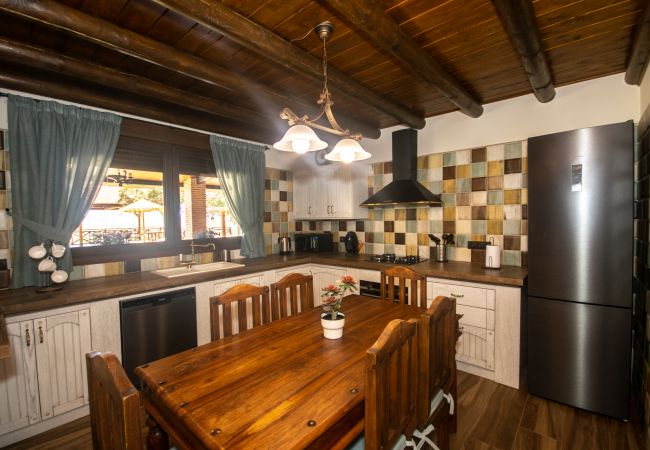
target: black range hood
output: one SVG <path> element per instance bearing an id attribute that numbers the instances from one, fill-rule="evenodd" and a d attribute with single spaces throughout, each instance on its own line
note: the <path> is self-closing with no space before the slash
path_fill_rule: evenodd
<path id="1" fill-rule="evenodd" d="M 417 181 L 417 131 L 411 128 L 396 131 L 392 133 L 392 157 L 393 181 L 363 202 L 360 206 L 369 207 L 377 207 L 395 205 L 434 206 L 442 206 L 442 200 Z"/>

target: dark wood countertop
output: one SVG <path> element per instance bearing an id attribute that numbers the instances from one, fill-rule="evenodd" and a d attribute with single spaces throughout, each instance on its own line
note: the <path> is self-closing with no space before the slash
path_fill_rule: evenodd
<path id="1" fill-rule="evenodd" d="M 236 260 L 245 266 L 232 269 L 201 273 L 175 278 L 167 278 L 148 272 L 139 272 L 67 282 L 60 291 L 45 293 L 37 293 L 35 288 L 10 289 L 0 292 L 0 306 L 7 316 L 56 308 L 98 300 L 143 293 L 156 290 L 177 287 L 249 274 L 309 263 L 373 270 L 379 270 L 386 265 L 368 261 L 368 255 L 348 255 L 340 253 L 331 254 L 306 254 L 276 255 L 260 258 Z M 505 266 L 498 270 L 483 269 L 479 263 L 452 262 L 440 263 L 433 261 L 426 261 L 410 267 L 430 277 L 445 278 L 456 280 L 495 284 L 519 287 L 523 286 L 527 273 L 526 268 Z"/>

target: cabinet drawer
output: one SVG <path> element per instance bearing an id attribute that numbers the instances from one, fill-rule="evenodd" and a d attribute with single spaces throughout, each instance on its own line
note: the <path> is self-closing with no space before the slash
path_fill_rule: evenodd
<path id="1" fill-rule="evenodd" d="M 434 282 L 430 282 L 429 285 L 430 288 L 429 297 L 433 299 L 438 296 L 442 295 L 443 296 L 455 298 L 457 305 L 465 305 L 478 308 L 486 308 L 488 304 L 488 289 L 478 288 L 474 287 L 450 284 Z M 493 309 L 493 301 L 492 304 Z"/>
<path id="2" fill-rule="evenodd" d="M 462 315 L 459 321 L 459 325 L 468 325 L 477 327 L 486 328 L 487 316 L 487 310 L 483 308 L 479 308 L 462 305 L 456 305 L 456 313 Z"/>

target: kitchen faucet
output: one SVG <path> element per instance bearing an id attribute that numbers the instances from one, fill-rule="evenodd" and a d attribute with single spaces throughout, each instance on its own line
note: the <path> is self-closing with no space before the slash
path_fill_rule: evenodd
<path id="1" fill-rule="evenodd" d="M 181 263 L 189 268 L 196 264 L 195 259 L 195 248 L 203 248 L 207 247 L 213 249 L 211 250 L 216 251 L 216 247 L 214 243 L 200 244 L 196 244 L 192 241 L 190 245 L 191 249 L 191 261 L 187 262 L 183 262 Z"/>

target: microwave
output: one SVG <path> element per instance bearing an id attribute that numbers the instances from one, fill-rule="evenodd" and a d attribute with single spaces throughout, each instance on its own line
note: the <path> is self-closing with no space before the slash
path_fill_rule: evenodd
<path id="1" fill-rule="evenodd" d="M 297 252 L 311 252 L 315 253 L 326 252 L 331 252 L 333 249 L 333 237 L 332 233 L 325 232 L 323 233 L 317 233 L 295 234 L 295 248 Z"/>

